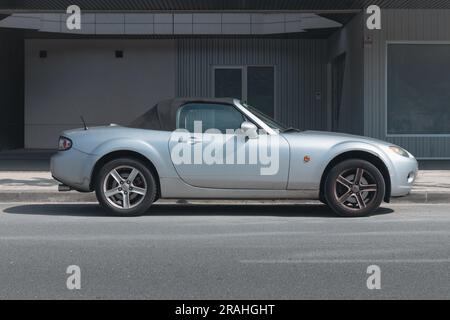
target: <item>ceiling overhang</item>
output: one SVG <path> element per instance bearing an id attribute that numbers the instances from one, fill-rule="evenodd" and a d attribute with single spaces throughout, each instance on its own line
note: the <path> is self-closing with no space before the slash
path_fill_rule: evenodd
<path id="1" fill-rule="evenodd" d="M 125 13 L 96 12 L 98 13 L 85 13 L 81 15 L 81 29 L 70 30 L 66 23 L 68 15 L 63 13 L 15 13 L 0 22 L 0 27 L 9 28 L 29 29 L 44 32 L 95 35 L 233 35 L 267 35 L 297 33 L 309 30 L 339 28 L 342 24 L 319 15 L 311 13 L 249 13 L 245 12 L 233 13 Z"/>
<path id="2" fill-rule="evenodd" d="M 64 15 L 68 6 L 77 4 L 85 15 L 112 13 L 121 14 L 145 13 L 158 14 L 197 14 L 201 13 L 218 14 L 236 14 L 240 13 L 249 14 L 313 14 L 338 24 L 345 25 L 357 14 L 361 12 L 368 6 L 374 4 L 379 6 L 383 9 L 450 9 L 450 1 L 442 0 L 299 0 L 295 1 L 277 0 L 265 1 L 255 0 L 119 0 L 28 0 L 1 0 L 0 5 L 0 22 L 9 15 L 18 14 L 53 14 Z M 308 28 L 302 26 L 298 23 L 278 21 L 272 26 L 261 23 L 254 27 L 244 26 L 236 27 L 237 31 L 229 33 L 233 27 L 220 22 L 220 33 L 218 23 L 213 25 L 210 30 L 202 31 L 201 26 L 197 26 L 192 21 L 192 28 L 180 29 L 180 25 L 173 23 L 173 27 L 167 26 L 165 30 L 158 31 L 159 25 L 153 24 L 153 30 L 150 22 L 138 23 L 142 25 L 117 26 L 119 33 L 102 29 L 103 25 L 98 28 L 87 21 L 85 30 L 72 32 L 65 32 L 62 20 L 52 18 L 48 19 L 39 17 L 27 22 L 34 27 L 25 29 L 37 34 L 45 32 L 64 34 L 77 34 L 81 36 L 116 34 L 121 35 L 147 35 L 157 37 L 170 37 L 191 36 L 195 37 L 216 35 L 224 37 L 238 35 L 242 37 L 272 37 L 319 38 L 327 38 L 336 30 L 337 26 L 329 27 L 323 22 L 320 28 Z"/>

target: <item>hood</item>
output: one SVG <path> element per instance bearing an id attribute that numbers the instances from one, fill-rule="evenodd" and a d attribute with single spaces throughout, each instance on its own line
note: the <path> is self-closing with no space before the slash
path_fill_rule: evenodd
<path id="1" fill-rule="evenodd" d="M 335 141 L 335 143 L 344 142 L 342 141 L 349 142 L 353 141 L 358 142 L 363 142 L 381 145 L 388 146 L 392 146 L 394 144 L 381 140 L 369 137 L 362 136 L 343 133 L 334 132 L 318 131 L 307 130 L 302 132 L 296 132 L 285 134 L 288 135 L 298 135 L 304 137 L 315 138 L 321 140 Z"/>

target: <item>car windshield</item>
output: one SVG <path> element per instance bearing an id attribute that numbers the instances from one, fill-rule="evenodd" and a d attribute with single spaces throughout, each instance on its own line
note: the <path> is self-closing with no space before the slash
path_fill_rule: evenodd
<path id="1" fill-rule="evenodd" d="M 252 113 L 255 115 L 273 129 L 277 130 L 277 129 L 283 132 L 290 128 L 272 118 L 254 107 L 244 103 L 241 104 Z"/>

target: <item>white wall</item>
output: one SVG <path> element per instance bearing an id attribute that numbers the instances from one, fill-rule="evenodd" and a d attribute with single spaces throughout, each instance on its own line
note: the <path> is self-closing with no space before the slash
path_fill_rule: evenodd
<path id="1" fill-rule="evenodd" d="M 111 123 L 127 124 L 161 99 L 175 97 L 175 42 L 171 40 L 77 40 L 31 39 L 25 42 L 25 148 L 55 148 L 59 134 L 63 130 L 82 126 L 79 116 L 83 115 L 89 126 L 103 125 Z M 39 58 L 39 50 L 47 50 L 49 56 L 45 59 Z M 115 57 L 115 50 L 123 50 L 124 56 L 121 60 Z"/>

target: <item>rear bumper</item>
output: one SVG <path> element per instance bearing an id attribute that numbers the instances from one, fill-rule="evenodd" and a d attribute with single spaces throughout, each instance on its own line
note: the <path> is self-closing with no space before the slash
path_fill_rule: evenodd
<path id="1" fill-rule="evenodd" d="M 98 157 L 96 156 L 84 153 L 74 148 L 66 151 L 61 151 L 57 153 L 51 158 L 50 167 L 52 176 L 58 181 L 70 187 L 75 190 L 83 192 L 87 192 L 91 191 L 90 186 L 91 174 Z"/>

